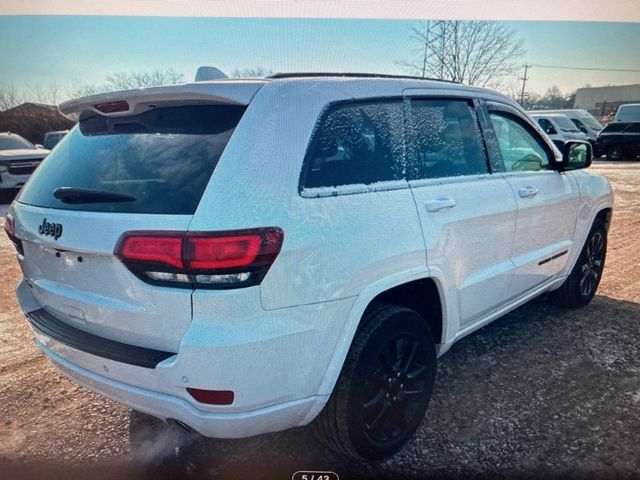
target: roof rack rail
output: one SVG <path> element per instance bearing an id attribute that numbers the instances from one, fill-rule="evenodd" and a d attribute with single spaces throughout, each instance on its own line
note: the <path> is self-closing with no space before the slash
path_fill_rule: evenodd
<path id="1" fill-rule="evenodd" d="M 265 77 L 271 79 L 301 78 L 308 77 L 345 77 L 368 78 L 380 78 L 403 79 L 425 80 L 459 84 L 457 81 L 415 76 L 405 75 L 382 74 L 368 73 L 331 72 L 295 72 L 291 73 L 278 73 Z"/>

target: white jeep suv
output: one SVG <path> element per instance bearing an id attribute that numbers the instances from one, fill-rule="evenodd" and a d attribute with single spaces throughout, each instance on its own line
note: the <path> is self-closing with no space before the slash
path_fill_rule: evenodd
<path id="1" fill-rule="evenodd" d="M 602 274 L 613 198 L 608 181 L 583 169 L 592 161 L 587 142 L 569 142 L 562 154 L 514 101 L 491 91 L 444 82 L 369 75 L 292 74 L 257 80 L 221 80 L 102 94 L 64 103 L 60 108 L 80 121 L 39 167 L 10 208 L 5 225 L 24 275 L 16 294 L 42 352 L 70 378 L 92 390 L 154 417 L 180 422 L 208 437 L 244 437 L 312 423 L 328 445 L 358 460 L 390 456 L 407 442 L 422 420 L 434 386 L 437 360 L 455 341 L 545 292 L 567 306 L 583 306 L 593 297 Z"/>

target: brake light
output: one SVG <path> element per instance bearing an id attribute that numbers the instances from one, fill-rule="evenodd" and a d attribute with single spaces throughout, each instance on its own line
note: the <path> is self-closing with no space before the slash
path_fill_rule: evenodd
<path id="1" fill-rule="evenodd" d="M 187 261 L 190 268 L 198 270 L 207 269 L 220 269 L 247 266 L 252 264 L 258 256 L 262 242 L 262 237 L 259 234 L 247 235 L 224 237 L 195 237 L 187 239 L 189 248 Z"/>
<path id="2" fill-rule="evenodd" d="M 175 286 L 186 288 L 235 288 L 258 285 L 264 277 L 280 251 L 283 240 L 283 231 L 276 227 L 223 232 L 125 232 L 118 241 L 114 253 L 129 269 L 141 279 L 150 283 Z"/>
<path id="3" fill-rule="evenodd" d="M 5 217 L 4 228 L 6 234 L 9 239 L 14 245 L 17 251 L 20 255 L 24 254 L 23 248 L 21 240 L 17 238 L 15 230 L 14 219 L 10 214 Z"/>
<path id="4" fill-rule="evenodd" d="M 15 237 L 15 229 L 13 221 L 13 218 L 9 215 L 8 214 L 5 218 L 4 227 L 5 232 L 9 238 L 13 241 Z"/>
<path id="5" fill-rule="evenodd" d="M 113 113 L 124 112 L 129 110 L 129 105 L 127 101 L 121 100 L 123 101 L 117 101 L 98 104 L 94 105 L 97 110 L 103 113 Z"/>
<path id="6" fill-rule="evenodd" d="M 169 236 L 155 236 L 133 235 L 125 238 L 118 253 L 121 258 L 131 261 L 147 263 L 157 263 L 166 265 L 177 268 L 183 268 L 182 253 L 183 235 Z"/>

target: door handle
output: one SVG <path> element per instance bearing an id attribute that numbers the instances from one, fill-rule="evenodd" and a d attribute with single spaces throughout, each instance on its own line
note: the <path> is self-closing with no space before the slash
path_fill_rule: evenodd
<path id="1" fill-rule="evenodd" d="M 537 196 L 536 195 L 539 193 L 539 189 L 534 187 L 522 187 L 524 188 L 520 188 L 518 192 L 520 197 L 524 198 Z"/>
<path id="2" fill-rule="evenodd" d="M 455 199 L 448 197 L 439 198 L 425 202 L 425 206 L 428 212 L 436 212 L 441 210 L 455 207 L 456 203 Z"/>

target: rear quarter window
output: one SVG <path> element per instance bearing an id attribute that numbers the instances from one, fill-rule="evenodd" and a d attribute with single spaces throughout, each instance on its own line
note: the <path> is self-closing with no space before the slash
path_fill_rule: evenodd
<path id="1" fill-rule="evenodd" d="M 304 163 L 301 181 L 301 188 L 332 187 L 347 185 L 366 185 L 403 178 L 404 165 L 403 138 L 403 116 L 401 100 L 384 100 L 343 103 L 331 105 L 321 117 L 312 137 Z"/>
<path id="2" fill-rule="evenodd" d="M 82 120 L 57 146 L 36 171 L 21 193 L 18 201 L 35 206 L 72 210 L 159 214 L 193 214 L 216 166 L 233 132 L 246 108 L 242 106 L 214 105 L 187 106 L 158 108 L 133 116 L 119 117 L 96 116 Z M 103 191 L 134 197 L 134 201 L 68 203 L 54 197 L 53 192 L 60 187 L 67 187 Z"/>

